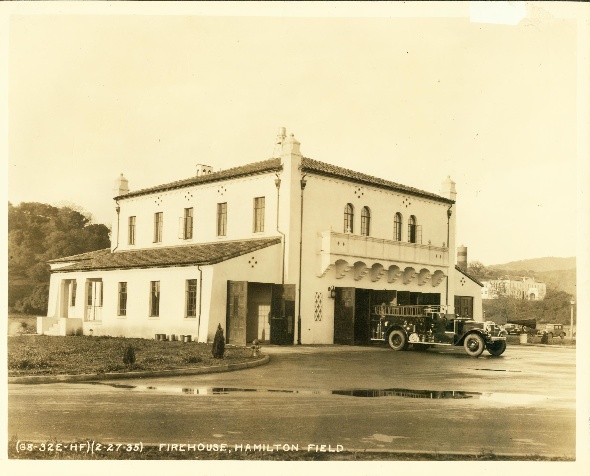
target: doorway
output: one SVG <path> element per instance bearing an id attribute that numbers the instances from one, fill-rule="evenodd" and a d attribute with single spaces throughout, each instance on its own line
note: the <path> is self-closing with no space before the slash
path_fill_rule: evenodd
<path id="1" fill-rule="evenodd" d="M 394 305 L 435 305 L 440 304 L 440 294 L 390 290 L 380 290 L 349 288 L 335 288 L 334 311 L 334 344 L 351 345 L 367 345 L 371 343 L 371 316 L 373 307 L 381 304 Z"/>
<path id="2" fill-rule="evenodd" d="M 235 345 L 245 345 L 255 340 L 274 345 L 289 345 L 294 343 L 295 285 L 276 285 L 278 284 L 238 281 L 228 281 L 226 323 L 226 342 Z"/>

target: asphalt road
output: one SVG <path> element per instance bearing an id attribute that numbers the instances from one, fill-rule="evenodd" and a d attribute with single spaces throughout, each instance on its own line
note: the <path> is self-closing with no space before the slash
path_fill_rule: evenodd
<path id="1" fill-rule="evenodd" d="M 251 369 L 219 374 L 89 383 L 29 385 L 9 385 L 9 411 L 8 436 L 24 441 L 54 440 L 68 442 L 82 439 L 107 443 L 179 444 L 228 445 L 226 451 L 242 451 L 261 444 L 279 451 L 298 446 L 300 450 L 365 450 L 430 452 L 483 453 L 575 457 L 575 349 L 510 346 L 502 357 L 470 358 L 460 350 L 441 350 L 394 352 L 386 348 L 332 346 L 318 347 L 265 347 L 272 359 L 268 365 Z"/>

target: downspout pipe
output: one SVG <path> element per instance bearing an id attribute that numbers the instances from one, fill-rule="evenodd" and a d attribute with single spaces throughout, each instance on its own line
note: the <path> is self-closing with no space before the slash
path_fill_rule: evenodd
<path id="1" fill-rule="evenodd" d="M 118 248 L 119 244 L 119 240 L 120 220 L 120 206 L 118 200 L 115 199 L 116 204 L 117 222 L 116 244 L 115 248 L 111 251 L 114 252 Z"/>
<path id="2" fill-rule="evenodd" d="M 281 180 L 278 174 L 276 174 L 275 185 L 277 189 L 277 208 L 276 225 L 276 229 L 278 233 L 282 236 L 282 255 L 281 278 L 281 284 L 284 285 L 285 255 L 285 235 L 279 228 L 279 216 L 280 194 L 280 190 Z"/>
<path id="3" fill-rule="evenodd" d="M 199 272 L 199 303 L 198 318 L 197 333 L 197 337 L 196 341 L 199 342 L 200 332 L 200 327 L 202 304 L 202 270 L 200 266 L 201 265 L 197 265 L 197 268 Z"/>
<path id="4" fill-rule="evenodd" d="M 450 219 L 452 215 L 452 206 L 451 204 L 447 210 L 447 246 L 449 254 L 448 260 L 451 261 L 450 256 L 451 249 L 450 248 Z M 447 309 L 446 313 L 448 314 L 449 298 L 449 277 L 451 273 L 450 263 L 449 265 L 446 281 L 446 303 Z"/>
<path id="5" fill-rule="evenodd" d="M 303 208 L 304 203 L 303 198 L 303 193 L 307 183 L 305 178 L 307 174 L 304 174 L 300 180 L 301 190 L 301 199 L 300 222 L 300 232 L 299 255 L 299 282 L 298 286 L 299 290 L 298 299 L 298 314 L 297 327 L 298 331 L 297 344 L 301 346 L 301 294 L 302 272 L 302 246 L 303 224 Z"/>

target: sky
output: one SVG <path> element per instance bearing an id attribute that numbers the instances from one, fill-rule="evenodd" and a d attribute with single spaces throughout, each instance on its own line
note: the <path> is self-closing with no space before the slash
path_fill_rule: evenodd
<path id="1" fill-rule="evenodd" d="M 548 256 L 576 256 L 576 234 L 567 229 L 577 222 L 576 196 L 579 112 L 579 44 L 576 21 L 548 14 L 537 4 L 528 6 L 527 17 L 512 25 L 470 21 L 468 6 L 455 6 L 462 15 L 410 15 L 405 11 L 365 16 L 357 9 L 350 14 L 259 16 L 171 13 L 128 14 L 113 7 L 111 14 L 99 15 L 78 7 L 73 14 L 16 13 L 8 19 L 7 198 L 13 204 L 36 201 L 57 205 L 76 204 L 91 214 L 95 222 L 111 225 L 114 209 L 112 186 L 122 172 L 133 190 L 191 177 L 199 163 L 222 169 L 267 159 L 271 156 L 278 127 L 285 127 L 300 140 L 302 155 L 435 193 L 448 175 L 457 183 L 457 244 L 469 247 L 468 261 L 478 260 L 487 265 Z"/>

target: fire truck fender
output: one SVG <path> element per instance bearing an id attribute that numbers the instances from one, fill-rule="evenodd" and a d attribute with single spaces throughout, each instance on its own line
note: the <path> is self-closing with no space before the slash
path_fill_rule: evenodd
<path id="1" fill-rule="evenodd" d="M 397 324 L 393 324 L 387 328 L 384 334 L 385 340 L 386 341 L 388 340 L 389 336 L 390 333 L 394 330 L 401 330 L 406 335 L 406 339 L 408 337 L 407 334 L 406 330 L 404 329 L 402 325 Z"/>
<path id="2" fill-rule="evenodd" d="M 466 337 L 471 334 L 478 334 L 484 341 L 485 344 L 486 340 L 486 334 L 481 331 L 477 329 L 470 329 L 457 340 L 457 342 L 453 345 L 458 346 L 463 346 Z"/>

